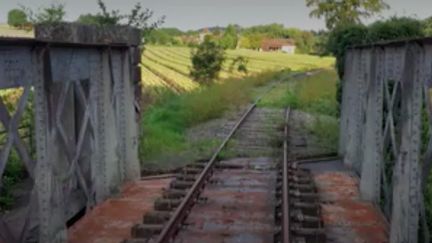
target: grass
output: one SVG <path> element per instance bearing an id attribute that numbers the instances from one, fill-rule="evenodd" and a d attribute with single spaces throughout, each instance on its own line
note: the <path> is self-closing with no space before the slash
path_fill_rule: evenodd
<path id="1" fill-rule="evenodd" d="M 308 112 L 315 115 L 314 121 L 309 125 L 305 127 L 310 133 L 316 136 L 320 145 L 333 151 L 337 151 L 339 133 L 338 114 L 338 104 L 336 100 L 337 78 L 337 73 L 333 70 L 324 70 L 314 74 L 310 75 L 304 78 L 288 79 L 281 83 L 262 99 L 258 105 L 261 107 L 269 107 L 284 108 L 288 106 L 292 108 Z"/>
<path id="2" fill-rule="evenodd" d="M 318 143 L 324 148 L 328 149 L 333 152 L 337 152 L 338 148 L 339 140 L 339 121 L 336 119 L 332 119 L 328 117 L 321 117 L 317 116 L 311 125 L 306 127 L 306 128 L 311 134 L 315 135 L 318 140 Z"/>
<path id="3" fill-rule="evenodd" d="M 338 107 L 336 99 L 336 91 L 337 75 L 334 70 L 323 70 L 315 74 L 309 75 L 303 78 L 288 79 L 281 83 L 262 99 L 258 105 L 262 107 L 270 107 L 283 108 L 289 106 L 293 108 L 316 114 L 327 115 L 336 117 L 338 114 Z"/>
<path id="4" fill-rule="evenodd" d="M 191 146 L 197 149 L 197 144 L 187 144 L 185 135 L 187 129 L 200 123 L 216 118 L 221 117 L 228 109 L 250 102 L 254 94 L 254 89 L 261 86 L 274 79 L 275 73 L 270 72 L 252 76 L 242 79 L 233 79 L 220 83 L 216 83 L 210 86 L 202 87 L 191 92 L 179 95 L 174 93 L 167 94 L 157 102 L 148 108 L 143 116 L 141 127 L 143 128 L 140 135 L 140 159 L 147 165 L 159 157 L 169 161 L 170 155 L 177 156 L 182 151 L 186 150 Z M 214 145 L 215 141 L 205 141 L 199 145 L 201 150 L 205 150 L 209 146 Z"/>

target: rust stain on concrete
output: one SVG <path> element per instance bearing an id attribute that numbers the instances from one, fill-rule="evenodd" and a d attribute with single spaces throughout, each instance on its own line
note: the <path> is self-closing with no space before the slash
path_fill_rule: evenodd
<path id="1" fill-rule="evenodd" d="M 153 203 L 155 199 L 161 196 L 163 188 L 167 187 L 171 179 L 158 179 L 154 180 L 138 181 L 129 183 L 123 186 L 121 195 L 117 198 L 110 199 L 95 207 L 92 211 L 88 213 L 68 230 L 68 242 L 73 243 L 118 243 L 125 239 L 130 238 L 130 230 L 133 225 L 142 221 L 142 218 L 145 213 L 153 209 Z"/>
<path id="2" fill-rule="evenodd" d="M 314 179 L 316 183 L 322 204 L 322 215 L 327 234 L 327 240 L 331 242 L 340 243 L 344 242 L 363 243 L 388 243 L 388 232 L 389 228 L 387 223 L 380 211 L 373 204 L 361 200 L 359 196 L 358 179 L 349 172 L 319 172 L 314 175 Z"/>

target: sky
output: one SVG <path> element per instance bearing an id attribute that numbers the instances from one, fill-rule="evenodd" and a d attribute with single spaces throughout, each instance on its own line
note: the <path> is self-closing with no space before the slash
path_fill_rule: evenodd
<path id="1" fill-rule="evenodd" d="M 308 30 L 314 30 L 325 29 L 324 20 L 309 18 L 309 10 L 305 5 L 305 0 L 104 0 L 109 9 L 119 9 L 122 11 L 128 12 L 137 1 L 141 2 L 143 6 L 154 10 L 156 16 L 166 16 L 164 27 L 176 27 L 183 30 L 197 29 L 212 26 L 225 26 L 231 23 L 240 25 L 245 27 L 260 24 L 279 23 L 283 24 L 287 27 L 295 27 Z M 432 0 L 385 0 L 392 7 L 378 16 L 365 22 L 367 22 L 395 15 L 422 18 L 432 16 Z M 79 15 L 85 13 L 95 13 L 98 11 L 97 0 L 56 0 L 66 4 L 67 20 L 70 21 L 76 20 Z M 0 0 L 0 23 L 7 22 L 7 13 L 10 9 L 18 7 L 20 4 L 35 9 L 42 6 L 48 6 L 53 0 Z"/>

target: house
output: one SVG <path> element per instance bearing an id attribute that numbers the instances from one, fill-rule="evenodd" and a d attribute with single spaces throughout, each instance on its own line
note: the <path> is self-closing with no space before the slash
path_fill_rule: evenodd
<path id="1" fill-rule="evenodd" d="M 290 54 L 294 54 L 295 52 L 295 48 L 296 48 L 294 40 L 290 39 L 264 39 L 261 44 L 261 51 L 269 52 L 272 51 L 281 51 Z"/>

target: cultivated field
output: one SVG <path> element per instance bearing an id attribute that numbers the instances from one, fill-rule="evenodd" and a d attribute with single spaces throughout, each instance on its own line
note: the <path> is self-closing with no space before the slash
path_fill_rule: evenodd
<path id="1" fill-rule="evenodd" d="M 33 38 L 34 36 L 34 35 L 33 31 L 29 31 L 21 30 L 14 28 L 6 24 L 0 24 L 0 37 L 16 37 Z"/>
<path id="2" fill-rule="evenodd" d="M 144 88 L 149 88 L 153 90 L 162 90 L 167 88 L 177 92 L 190 91 L 200 86 L 190 78 L 189 74 L 191 66 L 191 49 L 187 47 L 148 46 L 147 46 L 142 58 L 142 76 Z M 250 50 L 241 49 L 239 50 L 230 50 L 226 52 L 226 60 L 224 64 L 223 70 L 220 74 L 220 80 L 236 77 L 240 77 L 244 75 L 235 71 L 230 71 L 230 67 L 233 61 L 236 57 L 242 56 L 248 59 L 247 67 L 250 74 L 255 74 L 267 71 L 273 71 L 289 69 L 294 71 L 333 67 L 334 62 L 334 58 L 313 56 L 309 55 L 290 55 L 278 52 L 272 53 L 261 52 Z"/>

